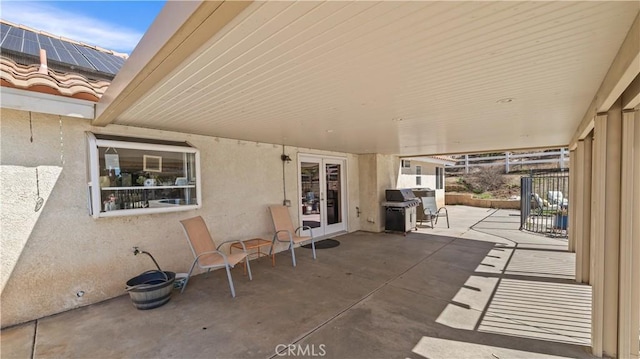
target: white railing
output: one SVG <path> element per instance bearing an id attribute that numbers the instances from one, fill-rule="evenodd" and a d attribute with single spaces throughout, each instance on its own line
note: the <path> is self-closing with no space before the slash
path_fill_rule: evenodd
<path id="1" fill-rule="evenodd" d="M 446 169 L 459 168 L 464 168 L 465 173 L 469 173 L 469 169 L 474 167 L 491 166 L 505 166 L 505 173 L 509 173 L 512 166 L 516 166 L 533 164 L 552 163 L 557 163 L 560 169 L 564 169 L 569 160 L 569 152 L 566 148 L 562 148 L 557 151 L 542 152 L 521 154 L 513 154 L 509 152 L 506 152 L 502 155 L 497 156 L 475 157 L 470 157 L 470 155 L 464 155 L 464 164 L 452 165 L 447 165 Z M 487 163 L 479 163 L 477 162 L 494 161 Z"/>

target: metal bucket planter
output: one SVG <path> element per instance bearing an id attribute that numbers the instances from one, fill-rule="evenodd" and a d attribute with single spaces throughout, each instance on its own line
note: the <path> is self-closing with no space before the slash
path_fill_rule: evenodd
<path id="1" fill-rule="evenodd" d="M 137 309 L 144 310 L 156 308 L 166 304 L 170 299 L 176 276 L 175 272 L 162 271 L 157 263 L 151 254 L 145 251 L 141 251 L 136 247 L 134 250 L 134 255 L 141 253 L 146 254 L 152 259 L 158 269 L 145 272 L 133 278 L 126 282 L 126 289 L 130 296 L 133 304 Z"/>
<path id="2" fill-rule="evenodd" d="M 557 229 L 566 230 L 568 226 L 568 215 L 565 215 L 557 214 L 555 218 L 555 226 Z"/>

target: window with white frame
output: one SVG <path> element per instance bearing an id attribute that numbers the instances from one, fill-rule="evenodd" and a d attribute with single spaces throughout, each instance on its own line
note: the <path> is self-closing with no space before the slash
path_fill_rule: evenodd
<path id="1" fill-rule="evenodd" d="M 201 196 L 199 150 L 184 142 L 156 140 L 87 133 L 88 161 L 89 212 L 94 218 L 132 215 L 189 210 L 201 207 Z"/>
<path id="2" fill-rule="evenodd" d="M 436 167 L 436 189 L 443 189 L 444 187 L 444 168 L 442 167 Z"/>

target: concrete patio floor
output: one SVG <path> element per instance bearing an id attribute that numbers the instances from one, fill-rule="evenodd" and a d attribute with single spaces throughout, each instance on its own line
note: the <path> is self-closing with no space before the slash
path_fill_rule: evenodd
<path id="1" fill-rule="evenodd" d="M 424 227 L 407 235 L 358 232 L 339 236 L 340 247 L 318 250 L 318 259 L 313 261 L 310 249 L 296 249 L 298 265 L 293 269 L 288 253 L 277 254 L 277 266 L 272 268 L 268 257 L 252 261 L 253 282 L 242 276 L 242 266 L 233 270 L 237 298 L 231 298 L 224 271 L 193 277 L 183 295 L 175 291 L 170 302 L 161 308 L 145 311 L 135 310 L 127 295 L 3 330 L 1 334 L 1 358 L 102 358 L 125 357 L 148 358 L 271 358 L 283 356 L 347 358 L 589 358 L 591 287 L 573 282 L 574 255 L 567 252 L 567 239 L 549 238 L 518 231 L 519 212 L 452 206 L 449 210 L 452 228 L 448 229 L 443 221 L 433 229 Z"/>

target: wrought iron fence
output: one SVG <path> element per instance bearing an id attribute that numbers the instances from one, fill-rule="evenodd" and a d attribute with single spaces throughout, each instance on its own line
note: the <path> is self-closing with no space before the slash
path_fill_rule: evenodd
<path id="1" fill-rule="evenodd" d="M 521 199 L 520 230 L 524 230 L 544 234 L 555 237 L 567 237 L 568 234 L 569 176 L 567 171 L 561 171 L 550 173 L 531 173 L 529 176 L 521 177 Z"/>

